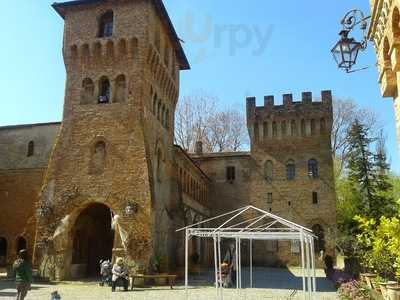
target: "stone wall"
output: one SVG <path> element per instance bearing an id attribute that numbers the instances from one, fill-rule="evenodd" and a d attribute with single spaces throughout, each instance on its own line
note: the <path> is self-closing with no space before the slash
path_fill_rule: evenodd
<path id="1" fill-rule="evenodd" d="M 0 127 L 0 170 L 30 169 L 35 168 L 46 168 L 54 143 L 56 137 L 59 131 L 60 123 L 45 123 L 43 124 L 36 124 L 13 126 L 8 126 Z M 33 154 L 28 156 L 29 143 L 33 141 Z"/>
<path id="2" fill-rule="evenodd" d="M 257 108 L 254 98 L 249 98 L 247 104 L 247 121 L 251 139 L 251 155 L 253 162 L 249 189 L 250 193 L 250 203 L 265 210 L 311 229 L 315 226 L 320 225 L 324 232 L 325 247 L 326 254 L 335 255 L 336 217 L 336 200 L 333 173 L 333 164 L 330 139 L 332 124 L 332 97 L 330 91 L 323 91 L 321 97 L 322 101 L 313 102 L 311 93 L 302 93 L 302 102 L 294 102 L 292 95 L 283 95 L 283 105 L 275 105 L 272 96 L 265 97 L 265 105 Z M 296 246 L 279 242 L 278 246 L 263 244 L 256 245 L 256 249 L 261 247 L 258 253 L 263 253 L 262 249 L 271 252 L 275 246 L 280 255 L 276 255 L 276 264 L 299 264 L 299 253 L 293 253 Z M 310 164 L 316 162 L 314 173 Z"/>
<path id="3" fill-rule="evenodd" d="M 35 208 L 42 181 L 53 146 L 59 129 L 60 123 L 48 123 L 44 124 L 37 124 L 0 127 L 0 201 L 1 205 L 0 214 L 0 237 L 7 239 L 7 256 L 6 261 L 9 265 L 16 256 L 18 238 L 24 238 L 30 255 L 32 255 L 35 235 Z M 33 142 L 32 152 L 28 155 L 29 144 Z"/>
<path id="4" fill-rule="evenodd" d="M 0 236 L 6 239 L 8 245 L 6 263 L 11 264 L 16 257 L 18 238 L 24 238 L 26 242 L 28 253 L 32 256 L 35 236 L 35 207 L 37 200 L 37 196 L 40 190 L 45 169 L 26 169 L 24 170 L 0 170 L 0 201 L 1 205 L 0 214 Z"/>
<path id="5" fill-rule="evenodd" d="M 400 0 L 370 0 L 371 10 L 371 23 L 368 34 L 368 38 L 374 43 L 377 60 L 378 72 L 379 73 L 378 80 L 381 89 L 381 93 L 383 97 L 393 98 L 397 132 L 397 140 L 400 145 L 400 128 L 399 105 L 398 99 L 399 95 L 400 45 L 399 47 L 400 31 L 400 25 L 399 21 L 400 17 Z"/>

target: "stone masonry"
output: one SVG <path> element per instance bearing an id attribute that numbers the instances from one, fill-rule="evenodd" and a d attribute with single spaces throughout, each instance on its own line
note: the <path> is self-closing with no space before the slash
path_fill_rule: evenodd
<path id="1" fill-rule="evenodd" d="M 377 59 L 379 76 L 378 80 L 381 88 L 381 93 L 383 97 L 393 98 L 396 123 L 398 144 L 400 145 L 400 101 L 399 97 L 400 79 L 400 29 L 400 0 L 370 0 L 371 12 L 371 23 L 368 35 L 369 39 L 374 43 Z"/>

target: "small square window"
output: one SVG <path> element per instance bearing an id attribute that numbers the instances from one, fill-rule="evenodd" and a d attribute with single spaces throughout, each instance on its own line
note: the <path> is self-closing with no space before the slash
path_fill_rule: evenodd
<path id="1" fill-rule="evenodd" d="M 296 240 L 292 240 L 291 243 L 291 253 L 294 254 L 299 254 L 300 252 L 300 241 Z"/>
<path id="2" fill-rule="evenodd" d="M 272 204 L 273 202 L 273 194 L 272 193 L 268 193 L 267 196 L 267 202 L 268 204 Z"/>
<path id="3" fill-rule="evenodd" d="M 317 192 L 313 192 L 312 195 L 312 200 L 313 204 L 318 204 L 319 200 L 318 202 L 318 193 Z"/>
<path id="4" fill-rule="evenodd" d="M 226 170 L 226 177 L 228 181 L 234 181 L 236 176 L 235 171 L 235 167 L 233 166 L 228 166 Z"/>

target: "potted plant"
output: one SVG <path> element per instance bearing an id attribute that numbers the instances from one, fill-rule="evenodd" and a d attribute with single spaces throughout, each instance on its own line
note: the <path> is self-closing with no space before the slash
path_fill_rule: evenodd
<path id="1" fill-rule="evenodd" d="M 397 282 L 393 281 L 383 281 L 379 283 L 380 287 L 380 290 L 384 299 L 389 299 L 388 297 L 388 293 L 387 288 L 390 286 L 397 285 Z"/>
<path id="2" fill-rule="evenodd" d="M 158 255 L 154 257 L 153 262 L 153 268 L 155 273 L 158 274 L 162 275 L 165 269 L 165 261 L 164 257 Z M 167 279 L 165 278 L 155 278 L 155 284 L 158 285 L 166 285 L 167 281 Z"/>
<path id="3" fill-rule="evenodd" d="M 391 300 L 400 300 L 400 287 L 397 283 L 396 285 L 388 285 L 387 288 L 387 298 Z"/>

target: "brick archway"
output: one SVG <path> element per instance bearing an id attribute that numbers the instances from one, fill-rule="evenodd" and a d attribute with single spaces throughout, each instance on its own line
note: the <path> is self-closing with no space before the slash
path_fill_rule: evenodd
<path id="1" fill-rule="evenodd" d="M 72 249 L 71 272 L 71 276 L 74 277 L 73 271 L 83 274 L 77 274 L 81 277 L 91 277 L 98 276 L 99 262 L 102 259 L 110 259 L 111 261 L 114 241 L 114 232 L 111 227 L 111 211 L 109 207 L 100 203 L 92 203 L 80 212 L 71 229 L 71 235 L 72 239 L 71 245 Z"/>

